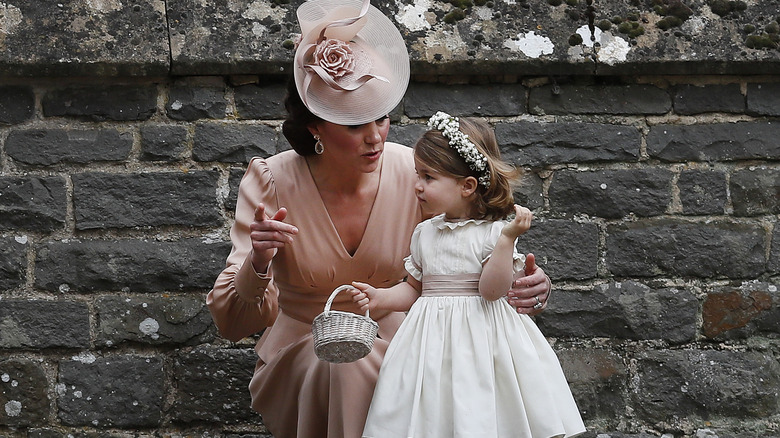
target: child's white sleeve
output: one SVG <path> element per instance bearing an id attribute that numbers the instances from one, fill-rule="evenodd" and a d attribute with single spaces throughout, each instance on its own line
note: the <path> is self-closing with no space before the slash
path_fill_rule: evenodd
<path id="1" fill-rule="evenodd" d="M 501 234 L 502 229 L 506 225 L 506 221 L 494 221 L 484 241 L 484 244 L 482 250 L 482 261 L 483 266 L 490 257 Z M 517 241 L 515 239 L 513 253 L 513 269 L 515 274 L 524 273 L 525 255 L 518 252 L 517 247 Z"/>
<path id="2" fill-rule="evenodd" d="M 410 245 L 410 255 L 404 259 L 405 270 L 414 278 L 419 281 L 422 281 L 422 266 L 420 258 L 420 244 L 421 224 L 418 224 L 415 229 L 412 235 Z"/>

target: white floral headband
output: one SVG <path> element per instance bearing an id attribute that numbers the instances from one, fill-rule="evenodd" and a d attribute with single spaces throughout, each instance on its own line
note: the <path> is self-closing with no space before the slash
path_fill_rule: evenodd
<path id="1" fill-rule="evenodd" d="M 427 125 L 430 128 L 439 130 L 448 140 L 448 144 L 452 148 L 461 156 L 472 170 L 480 174 L 478 181 L 480 185 L 483 185 L 486 189 L 490 187 L 490 172 L 487 165 L 487 157 L 481 153 L 467 135 L 460 130 L 460 126 L 459 119 L 439 110 L 428 120 Z"/>

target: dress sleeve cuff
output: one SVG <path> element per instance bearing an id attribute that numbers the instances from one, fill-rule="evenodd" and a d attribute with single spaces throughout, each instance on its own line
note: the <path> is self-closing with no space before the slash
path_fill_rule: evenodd
<path id="1" fill-rule="evenodd" d="M 270 274 L 270 264 L 266 274 L 260 274 L 256 273 L 251 261 L 251 252 L 240 268 L 236 276 L 235 281 L 236 292 L 241 299 L 247 302 L 255 303 L 262 302 L 266 288 L 272 277 Z"/>

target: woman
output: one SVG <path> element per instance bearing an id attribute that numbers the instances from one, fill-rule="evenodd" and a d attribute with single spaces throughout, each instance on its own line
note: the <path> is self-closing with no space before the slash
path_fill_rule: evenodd
<path id="1" fill-rule="evenodd" d="M 411 232 L 423 218 L 413 188 L 415 177 L 412 149 L 385 141 L 389 130 L 388 113 L 400 103 L 409 81 L 409 62 L 403 38 L 389 19 L 365 0 L 309 0 L 297 9 L 302 35 L 295 57 L 294 76 L 286 103 L 289 114 L 282 128 L 293 149 L 267 159 L 253 158 L 240 185 L 234 225 L 231 230 L 233 249 L 206 302 L 222 336 L 233 342 L 267 328 L 256 345 L 258 361 L 250 386 L 253 408 L 262 415 L 264 423 L 276 437 L 360 437 L 383 355 L 391 338 L 404 316 L 393 311 L 370 315 L 379 323 L 379 337 L 367 357 L 348 364 L 333 364 L 317 360 L 312 347 L 311 323 L 335 287 L 354 281 L 368 282 L 383 288 L 404 280 L 403 258 L 408 255 Z M 525 278 L 518 279 L 510 301 L 522 314 L 542 311 L 550 292 L 549 280 L 530 256 Z M 333 309 L 359 312 L 347 293 L 333 303 Z"/>

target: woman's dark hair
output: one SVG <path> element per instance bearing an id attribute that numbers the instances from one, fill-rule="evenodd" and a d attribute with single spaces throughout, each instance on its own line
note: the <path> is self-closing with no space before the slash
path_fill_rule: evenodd
<path id="1" fill-rule="evenodd" d="M 284 101 L 284 104 L 288 114 L 282 126 L 282 130 L 283 134 L 295 151 L 300 155 L 305 156 L 315 154 L 314 150 L 315 140 L 308 129 L 311 124 L 323 120 L 315 115 L 306 107 L 301 99 L 296 87 L 294 77 L 291 75 L 288 80 L 287 89 L 287 94 Z"/>

